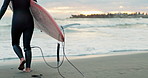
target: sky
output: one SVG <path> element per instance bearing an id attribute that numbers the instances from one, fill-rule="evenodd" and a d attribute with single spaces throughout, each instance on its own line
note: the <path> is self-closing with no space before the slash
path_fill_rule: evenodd
<path id="1" fill-rule="evenodd" d="M 48 10 L 51 15 L 55 17 L 69 17 L 73 14 L 81 14 L 98 13 L 104 13 L 113 12 L 111 13 L 116 12 L 147 12 L 148 14 L 148 0 L 38 0 L 38 3 L 42 6 L 47 10 Z M 0 5 L 2 5 L 3 0 L 0 0 Z M 11 12 L 9 11 L 6 13 L 8 14 Z"/>

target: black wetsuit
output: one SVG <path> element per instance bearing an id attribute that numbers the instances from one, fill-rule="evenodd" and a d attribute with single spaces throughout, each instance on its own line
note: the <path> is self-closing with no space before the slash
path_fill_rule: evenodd
<path id="1" fill-rule="evenodd" d="M 23 58 L 23 55 L 21 47 L 19 46 L 20 40 L 21 35 L 23 34 L 23 44 L 25 53 L 26 63 L 26 68 L 30 68 L 31 61 L 32 55 L 31 50 L 30 43 L 32 36 L 34 28 L 34 23 L 33 18 L 31 14 L 29 9 L 30 5 L 30 0 L 8 0 L 4 0 L 4 2 L 0 11 L 0 19 L 1 19 L 5 12 L 10 2 L 11 1 L 12 1 L 13 8 L 13 12 L 12 27 L 11 31 L 12 39 L 12 45 L 15 52 L 19 58 Z"/>

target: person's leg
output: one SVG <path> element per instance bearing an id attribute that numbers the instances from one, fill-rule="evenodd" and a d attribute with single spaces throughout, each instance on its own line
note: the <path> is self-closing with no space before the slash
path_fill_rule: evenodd
<path id="1" fill-rule="evenodd" d="M 26 30 L 23 32 L 23 42 L 25 55 L 26 63 L 26 72 L 30 72 L 32 70 L 30 69 L 31 67 L 32 53 L 31 50 L 30 43 L 32 36 L 33 32 L 33 28 L 30 28 Z"/>
<path id="2" fill-rule="evenodd" d="M 22 58 L 24 58 L 22 52 L 22 50 L 18 44 L 14 44 L 13 47 L 13 48 L 15 52 L 21 61 Z"/>
<path id="3" fill-rule="evenodd" d="M 20 66 L 18 68 L 19 70 L 23 70 L 24 69 L 25 59 L 24 59 L 21 47 L 20 48 L 19 43 L 22 32 L 21 33 L 19 29 L 19 31 L 17 30 L 15 29 L 17 28 L 12 28 L 11 32 L 12 40 L 12 44 L 14 51 L 19 58 L 20 60 Z"/>
<path id="4" fill-rule="evenodd" d="M 32 58 L 32 54 L 31 50 L 26 50 L 25 52 L 26 64 L 26 70 L 24 71 L 29 72 L 31 71 L 31 64 Z"/>

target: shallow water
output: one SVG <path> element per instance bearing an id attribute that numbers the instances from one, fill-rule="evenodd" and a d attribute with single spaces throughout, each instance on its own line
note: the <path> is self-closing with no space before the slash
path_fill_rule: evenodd
<path id="1" fill-rule="evenodd" d="M 61 26 L 74 23 L 78 23 L 81 25 L 70 26 L 66 28 L 65 29 L 66 41 L 66 45 L 65 50 L 66 48 L 66 54 L 70 56 L 75 56 L 73 55 L 80 56 L 89 55 L 104 54 L 108 53 L 125 52 L 144 51 L 148 51 L 148 19 L 140 18 L 80 18 L 78 19 L 56 19 L 56 22 Z M 17 58 L 11 47 L 11 34 L 10 36 L 11 24 L 10 19 L 4 19 L 0 22 L 0 59 L 13 59 Z M 45 56 L 50 57 L 55 57 L 56 55 L 56 45 L 58 41 L 55 40 L 44 33 L 39 31 L 38 29 L 35 29 L 31 45 L 34 46 L 39 46 L 41 47 L 43 51 Z M 39 49 L 32 49 L 33 51 L 33 56 L 36 57 L 41 57 L 41 54 Z M 20 40 L 22 49 L 23 48 L 22 43 L 22 39 L 21 42 Z"/>

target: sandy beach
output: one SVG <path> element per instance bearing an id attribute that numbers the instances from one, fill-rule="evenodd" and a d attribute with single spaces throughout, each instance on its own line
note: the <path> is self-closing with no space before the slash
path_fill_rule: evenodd
<path id="1" fill-rule="evenodd" d="M 96 57 L 86 58 L 78 58 L 74 60 L 71 59 L 71 61 L 85 76 L 85 78 L 148 78 L 148 60 L 147 62 L 148 57 L 148 53 L 144 52 L 145 53 L 139 53 L 115 55 L 99 57 L 95 56 Z M 63 78 L 58 74 L 57 69 L 54 69 L 50 68 L 42 61 L 44 60 L 37 61 L 34 59 L 32 63 L 32 72 L 30 73 L 25 73 L 21 71 L 17 70 L 18 62 L 17 60 L 11 60 L 11 62 L 7 61 L 3 62 L 4 63 L 0 65 L 0 78 Z M 66 78 L 83 78 L 83 76 L 76 71 L 67 61 L 64 61 L 64 64 L 60 67 L 60 71 L 62 75 Z M 48 62 L 53 65 L 54 65 L 54 62 Z M 33 76 L 39 76 L 37 77 L 31 77 Z"/>

